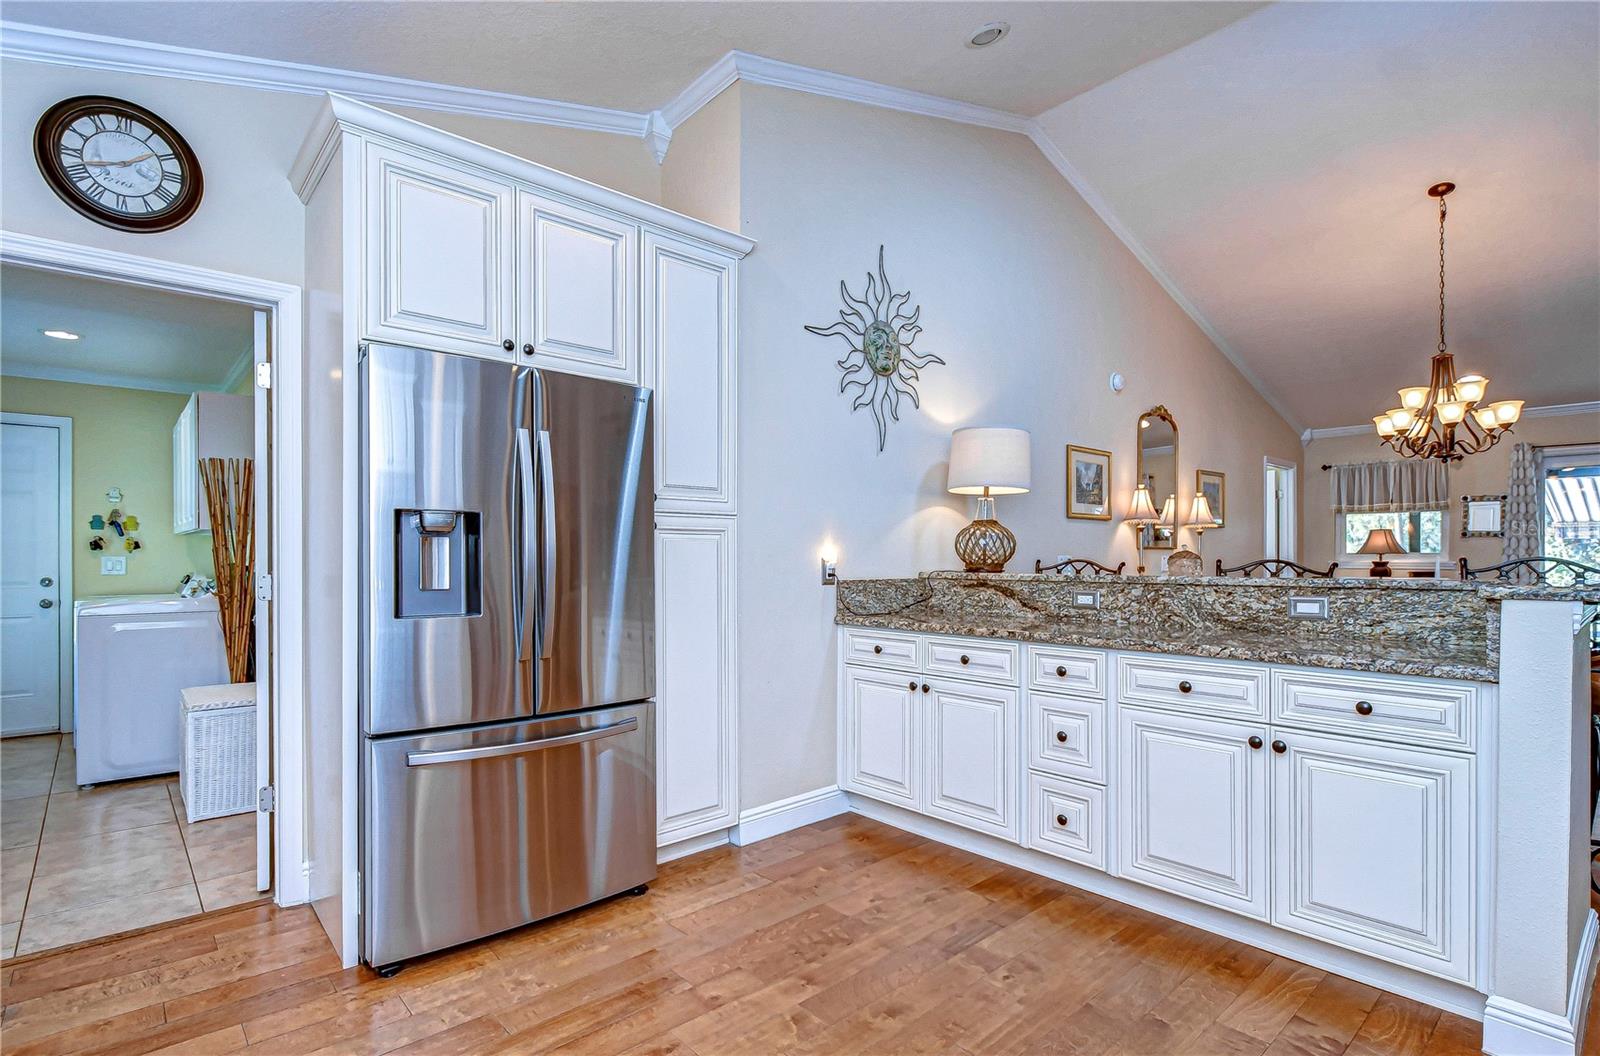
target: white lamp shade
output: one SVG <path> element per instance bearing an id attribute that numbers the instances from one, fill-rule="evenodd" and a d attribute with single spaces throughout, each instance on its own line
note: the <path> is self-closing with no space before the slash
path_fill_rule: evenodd
<path id="1" fill-rule="evenodd" d="M 1027 430 L 995 427 L 974 427 L 956 430 L 952 435 L 947 490 L 955 494 L 983 494 L 986 488 L 991 495 L 1028 493 L 1031 486 L 1031 438 Z"/>
<path id="2" fill-rule="evenodd" d="M 1152 502 L 1147 484 L 1140 484 L 1136 486 L 1131 500 L 1128 513 L 1124 520 L 1139 526 L 1151 524 L 1157 521 L 1159 515 Z"/>
<path id="3" fill-rule="evenodd" d="M 1204 530 L 1216 527 L 1216 519 L 1210 506 L 1207 496 L 1202 492 L 1197 492 L 1194 496 L 1189 516 L 1185 523 L 1186 527 Z"/>

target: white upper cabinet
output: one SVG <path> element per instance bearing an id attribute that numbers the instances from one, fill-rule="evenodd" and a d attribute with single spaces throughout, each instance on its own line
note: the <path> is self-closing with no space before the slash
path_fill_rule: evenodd
<path id="1" fill-rule="evenodd" d="M 1017 742 L 1018 691 L 1008 688 L 975 685 L 942 679 L 933 685 L 929 703 L 927 735 L 928 791 L 925 812 L 932 816 L 1016 842 L 1020 835 L 1018 796 L 1019 752 Z"/>
<path id="2" fill-rule="evenodd" d="M 637 226 L 600 213 L 521 190 L 517 193 L 517 325 L 520 359 L 557 370 L 627 381 L 639 380 L 636 324 L 638 299 L 636 266 Z"/>
<path id="3" fill-rule="evenodd" d="M 659 508 L 706 513 L 734 512 L 735 361 L 731 351 L 734 344 L 735 260 L 731 257 L 647 232 L 644 241 L 644 379 L 656 391 L 656 482 Z"/>
<path id="4" fill-rule="evenodd" d="M 513 186 L 459 166 L 447 166 L 385 146 L 370 145 L 367 154 L 368 258 L 377 273 L 366 286 L 364 337 L 508 360 L 514 358 L 512 297 L 513 285 Z"/>

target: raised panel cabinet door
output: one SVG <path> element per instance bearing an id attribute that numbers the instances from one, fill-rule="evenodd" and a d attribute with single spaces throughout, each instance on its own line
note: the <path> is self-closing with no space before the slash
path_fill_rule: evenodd
<path id="1" fill-rule="evenodd" d="M 911 809 L 920 809 L 920 783 L 918 779 L 918 742 L 919 684 L 912 675 L 849 667 L 845 673 L 844 730 L 841 765 L 841 785 L 850 791 Z"/>
<path id="2" fill-rule="evenodd" d="M 628 222 L 519 190 L 517 232 L 518 272 L 517 291 L 519 343 L 532 343 L 532 363 L 557 370 L 630 381 L 639 379 L 637 347 L 638 228 Z"/>
<path id="3" fill-rule="evenodd" d="M 736 771 L 736 730 L 733 699 L 732 606 L 733 527 L 731 521 L 697 522 L 690 519 L 660 520 L 656 533 L 657 613 L 657 761 L 659 842 L 664 844 L 729 826 L 737 822 Z"/>
<path id="4" fill-rule="evenodd" d="M 1008 689 L 964 684 L 942 679 L 932 685 L 927 712 L 927 760 L 928 788 L 924 812 L 948 821 L 1015 841 L 1019 838 L 1020 758 L 1017 742 L 1018 691 Z"/>
<path id="5" fill-rule="evenodd" d="M 1401 748 L 1277 730 L 1287 751 L 1274 757 L 1274 924 L 1455 981 L 1473 983 L 1473 760 L 1455 753 Z"/>
<path id="6" fill-rule="evenodd" d="M 734 259 L 648 233 L 644 240 L 644 337 L 645 383 L 656 389 L 656 478 L 658 506 L 696 512 L 732 512 L 734 505 L 734 376 L 732 307 L 736 300 Z"/>
<path id="7" fill-rule="evenodd" d="M 1268 757 L 1271 753 L 1269 728 L 1261 724 L 1218 722 L 1124 707 L 1119 710 L 1119 772 L 1117 777 L 1118 855 L 1121 876 L 1263 920 L 1268 918 Z"/>
<path id="8" fill-rule="evenodd" d="M 508 360 L 515 354 L 503 346 L 512 339 L 511 297 L 514 284 L 513 231 L 513 188 L 508 183 L 378 146 L 368 146 L 367 167 L 369 202 L 369 266 L 377 270 L 368 282 L 365 337 Z"/>

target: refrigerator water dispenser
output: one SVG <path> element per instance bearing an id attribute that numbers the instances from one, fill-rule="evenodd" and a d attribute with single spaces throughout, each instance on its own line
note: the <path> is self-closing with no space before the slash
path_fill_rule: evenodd
<path id="1" fill-rule="evenodd" d="M 481 611 L 480 517 L 476 512 L 404 509 L 396 511 L 396 556 L 397 562 L 396 617 L 409 618 L 477 616 Z"/>

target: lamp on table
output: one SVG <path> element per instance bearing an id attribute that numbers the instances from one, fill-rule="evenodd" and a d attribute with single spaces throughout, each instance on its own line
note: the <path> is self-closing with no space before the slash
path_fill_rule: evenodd
<path id="1" fill-rule="evenodd" d="M 968 572 L 1003 572 L 1005 565 L 1015 554 L 1016 540 L 1012 532 L 995 519 L 993 496 L 1027 493 L 1031 485 L 1031 436 L 1026 430 L 1011 428 L 976 427 L 956 430 L 952 435 L 947 490 L 952 494 L 979 495 L 977 518 L 959 532 L 955 541 L 956 552 Z"/>
<path id="2" fill-rule="evenodd" d="M 1377 555 L 1369 571 L 1369 576 L 1376 578 L 1387 578 L 1392 576 L 1392 569 L 1384 558 L 1389 553 L 1401 554 L 1405 552 L 1392 530 L 1387 528 L 1372 529 L 1357 553 Z"/>

